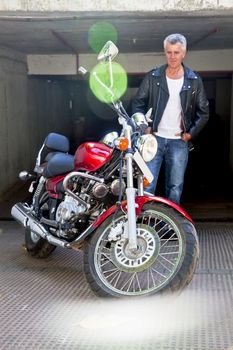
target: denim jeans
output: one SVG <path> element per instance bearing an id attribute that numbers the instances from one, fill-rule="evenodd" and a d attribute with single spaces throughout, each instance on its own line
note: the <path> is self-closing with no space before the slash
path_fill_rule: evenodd
<path id="1" fill-rule="evenodd" d="M 153 174 L 154 178 L 151 184 L 145 189 L 146 191 L 154 194 L 156 189 L 157 182 L 161 166 L 163 161 L 165 166 L 165 197 L 170 200 L 178 204 L 180 203 L 180 198 L 182 193 L 184 180 L 184 176 L 188 161 L 188 153 L 189 155 L 188 143 L 180 139 L 168 139 L 157 136 L 156 137 L 158 144 L 158 148 L 157 153 L 153 159 L 149 162 L 147 164 Z"/>

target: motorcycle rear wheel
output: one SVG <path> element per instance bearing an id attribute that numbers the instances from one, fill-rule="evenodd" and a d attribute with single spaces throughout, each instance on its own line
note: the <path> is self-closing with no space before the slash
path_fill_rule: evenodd
<path id="1" fill-rule="evenodd" d="M 51 244 L 46 240 L 37 235 L 30 230 L 30 228 L 25 228 L 25 246 L 28 253 L 32 256 L 36 258 L 47 258 L 55 249 L 57 247 Z"/>
<path id="2" fill-rule="evenodd" d="M 127 241 L 122 239 L 115 242 L 107 240 L 112 224 L 112 216 L 106 219 L 90 238 L 87 240 L 84 251 L 84 270 L 86 278 L 92 289 L 97 295 L 107 297 L 126 297 L 150 295 L 167 292 L 180 292 L 191 281 L 197 264 L 199 253 L 198 237 L 194 225 L 174 209 L 170 207 L 157 203 L 152 202 L 145 205 L 137 220 L 138 253 L 134 257 L 127 248 Z M 116 223 L 126 220 L 124 213 L 120 212 L 116 219 Z"/>
<path id="3" fill-rule="evenodd" d="M 25 246 L 28 253 L 32 256 L 36 258 L 47 258 L 55 249 L 57 247 L 51 244 L 46 240 L 41 237 L 35 233 L 31 231 L 30 227 L 26 227 L 25 230 Z M 42 216 L 46 208 L 47 214 L 48 217 L 49 215 L 49 202 L 48 204 L 49 198 L 47 192 L 44 192 L 40 199 L 39 205 L 40 209 L 40 211 L 38 215 Z"/>

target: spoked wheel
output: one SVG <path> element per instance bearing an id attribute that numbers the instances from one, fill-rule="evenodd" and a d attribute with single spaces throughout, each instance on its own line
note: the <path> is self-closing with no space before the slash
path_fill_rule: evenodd
<path id="1" fill-rule="evenodd" d="M 197 235 L 194 226 L 181 215 L 172 208 L 158 204 L 151 203 L 144 206 L 143 210 L 137 220 L 137 240 L 138 246 L 136 252 L 130 252 L 128 244 L 128 240 L 123 237 L 116 241 L 109 241 L 109 235 L 112 225 L 112 217 L 108 218 L 97 230 L 94 235 L 90 238 L 85 248 L 84 267 L 87 280 L 94 291 L 101 296 L 134 296 L 149 295 L 161 292 L 168 291 L 177 292 L 182 290 L 191 280 L 194 273 L 198 258 L 199 249 Z M 122 212 L 116 219 L 115 224 L 125 221 L 125 216 Z"/>
<path id="2" fill-rule="evenodd" d="M 25 246 L 28 253 L 32 256 L 36 258 L 47 258 L 55 249 L 57 247 L 51 244 L 46 240 L 42 238 L 38 235 L 30 230 L 30 228 L 25 228 Z"/>

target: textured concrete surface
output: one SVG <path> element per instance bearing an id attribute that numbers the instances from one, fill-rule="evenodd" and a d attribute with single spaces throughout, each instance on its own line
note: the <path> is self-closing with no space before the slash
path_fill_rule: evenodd
<path id="1" fill-rule="evenodd" d="M 221 9 L 232 8 L 232 0 L 210 0 L 206 1 L 196 0 L 189 1 L 185 0 L 169 0 L 165 1 L 161 0 L 153 1 L 155 0 L 143 0 L 145 1 L 136 0 L 132 1 L 118 0 L 113 1 L 109 0 L 90 0 L 86 2 L 82 0 L 46 0 L 48 1 L 38 0 L 35 2 L 28 0 L 13 0 L 9 1 L 3 1 L 0 5 L 0 11 L 38 11 L 42 12 L 51 11 L 98 11 L 149 11 L 161 10 L 159 11 L 176 10 L 188 11 L 196 10 Z"/>
<path id="2" fill-rule="evenodd" d="M 53 349 L 60 350 L 94 350 L 98 349 L 115 350 L 144 350 L 165 349 L 188 350 L 229 350 L 233 348 L 233 300 L 232 296 L 233 282 L 233 223 L 197 223 L 197 230 L 199 235 L 201 251 L 200 261 L 194 277 L 191 283 L 179 297 L 162 298 L 154 297 L 131 301 L 118 300 L 112 301 L 97 298 L 90 290 L 84 278 L 82 271 L 82 253 L 65 250 L 57 248 L 49 258 L 42 260 L 37 260 L 27 255 L 23 247 L 24 239 L 23 231 L 16 222 L 1 221 L 0 226 L 0 335 L 0 350 L 46 350 Z"/>

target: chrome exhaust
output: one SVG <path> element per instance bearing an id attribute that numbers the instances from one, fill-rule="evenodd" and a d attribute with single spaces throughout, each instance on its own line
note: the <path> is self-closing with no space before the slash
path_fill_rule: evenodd
<path id="1" fill-rule="evenodd" d="M 30 211 L 30 209 L 27 204 L 26 204 L 19 202 L 12 207 L 11 212 L 12 217 L 19 223 L 25 227 L 29 227 L 32 232 L 47 240 L 50 243 L 54 245 L 67 248 L 71 248 L 70 244 L 62 240 L 51 235 L 45 228 L 33 215 Z"/>
<path id="2" fill-rule="evenodd" d="M 25 227 L 27 227 L 28 218 L 26 212 L 26 208 L 28 207 L 22 203 L 16 203 L 11 209 L 11 214 L 14 219 L 19 223 L 23 225 Z M 29 211 L 29 208 L 28 209 Z"/>

